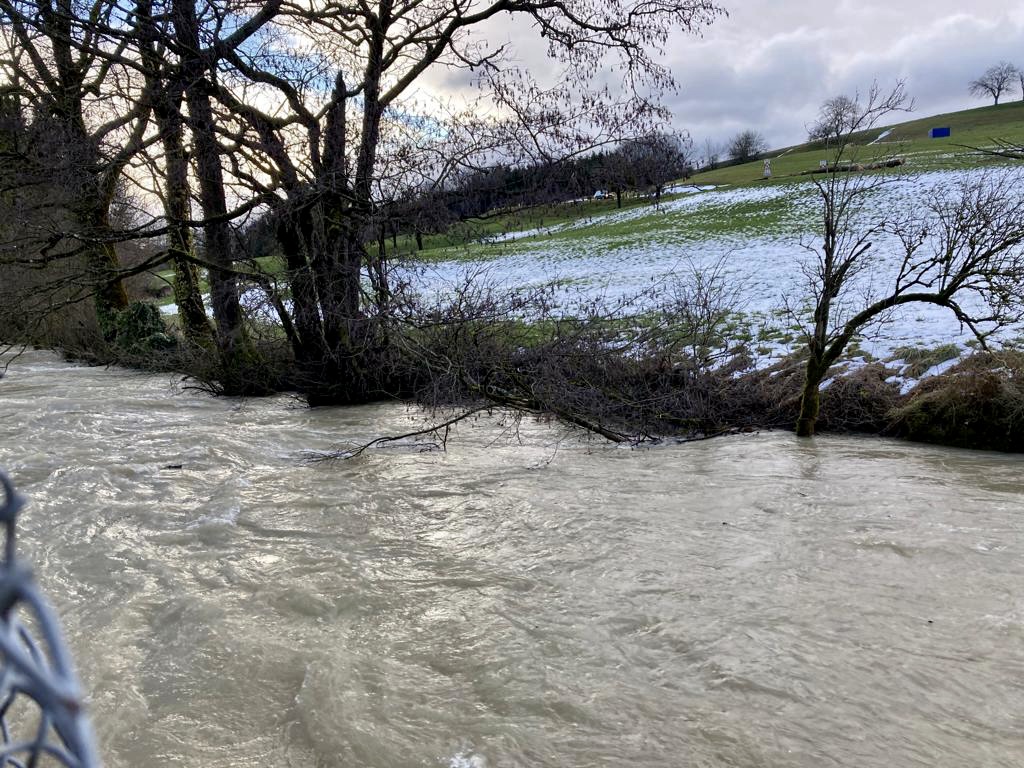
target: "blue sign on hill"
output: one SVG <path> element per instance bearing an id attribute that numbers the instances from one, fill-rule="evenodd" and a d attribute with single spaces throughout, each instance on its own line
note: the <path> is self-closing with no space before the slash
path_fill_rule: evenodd
<path id="1" fill-rule="evenodd" d="M 951 133 L 951 127 L 941 127 L 939 128 L 932 128 L 929 133 L 930 137 L 934 139 L 939 138 L 950 137 Z"/>

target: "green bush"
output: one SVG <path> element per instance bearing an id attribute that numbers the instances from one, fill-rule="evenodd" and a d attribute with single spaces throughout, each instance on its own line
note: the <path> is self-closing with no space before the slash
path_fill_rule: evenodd
<path id="1" fill-rule="evenodd" d="M 119 350 L 129 355 L 140 355 L 150 352 L 167 350 L 176 346 L 176 340 L 168 333 L 158 310 L 154 305 L 136 301 L 116 315 L 113 325 L 115 334 L 114 343 Z"/>

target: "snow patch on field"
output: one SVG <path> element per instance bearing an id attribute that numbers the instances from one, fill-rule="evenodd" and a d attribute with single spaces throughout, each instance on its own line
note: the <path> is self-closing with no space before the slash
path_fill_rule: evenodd
<path id="1" fill-rule="evenodd" d="M 786 303 L 799 309 L 808 293 L 803 272 L 820 240 L 815 236 L 818 214 L 817 193 L 812 181 L 733 188 L 673 187 L 672 192 L 685 193 L 656 205 L 645 205 L 550 227 L 507 233 L 489 238 L 491 243 L 508 243 L 507 254 L 484 253 L 479 259 L 439 262 L 417 268 L 409 277 L 419 290 L 432 295 L 451 295 L 471 275 L 499 289 L 514 290 L 554 285 L 555 301 L 568 312 L 585 302 L 630 303 L 630 311 L 644 311 L 644 301 L 630 302 L 633 296 L 671 290 L 674 283 L 687 281 L 695 270 L 717 269 L 738 288 L 741 299 L 737 310 L 749 319 L 747 326 L 757 358 L 766 362 L 787 354 L 799 330 L 793 318 L 782 309 Z M 898 347 L 935 347 L 952 342 L 965 350 L 974 336 L 946 309 L 918 303 L 892 311 L 883 324 L 858 339 L 859 353 L 890 361 Z M 858 217 L 865 223 L 919 208 L 927 192 L 936 185 L 953 185 L 1013 171 L 1006 169 L 975 169 L 910 174 L 889 179 L 866 198 Z M 879 235 L 871 248 L 870 268 L 858 276 L 847 312 L 886 290 L 898 265 L 899 243 Z M 742 205 L 744 215 L 759 204 L 774 208 L 779 225 L 772 232 L 753 226 L 724 233 L 703 232 L 693 222 L 737 216 L 730 209 Z M 262 292 L 252 288 L 243 294 L 243 303 L 252 308 L 262 303 Z M 601 234 L 600 228 L 632 223 L 637 227 L 620 227 L 614 235 Z M 1006 330 L 1002 339 L 1024 336 L 1024 327 Z M 965 307 L 978 306 L 976 297 L 963 297 Z M 161 307 L 163 314 L 175 314 L 174 304 Z M 781 212 L 777 202 L 784 199 L 789 203 Z M 900 377 L 901 384 L 919 380 Z M 264 307 L 267 321 L 276 321 Z M 946 369 L 938 366 L 924 376 Z"/>
<path id="2" fill-rule="evenodd" d="M 901 395 L 906 395 L 918 385 L 922 380 L 942 374 L 962 361 L 960 355 L 932 366 L 927 369 L 917 376 L 910 376 L 905 374 L 899 374 L 888 377 L 885 382 L 900 384 L 900 389 Z"/>
<path id="3" fill-rule="evenodd" d="M 441 262 L 426 269 L 424 288 L 444 293 L 447 286 L 459 285 L 467 271 L 485 275 L 490 282 L 513 289 L 556 283 L 559 300 L 569 308 L 583 299 L 599 298 L 610 304 L 686 278 L 696 270 L 722 265 L 728 277 L 741 287 L 742 311 L 758 318 L 776 318 L 784 331 L 789 322 L 779 310 L 785 302 L 798 307 L 807 291 L 802 269 L 814 255 L 809 249 L 821 243 L 814 233 L 818 211 L 812 182 L 698 191 L 658 205 L 638 207 L 568 224 L 558 230 L 579 232 L 575 237 L 543 237 L 530 230 L 528 242 L 520 242 L 508 255 L 468 262 Z M 881 326 L 860 340 L 861 351 L 882 359 L 891 358 L 894 349 L 903 346 L 932 347 L 952 342 L 964 348 L 973 337 L 948 310 L 920 303 L 892 311 Z M 953 185 L 1011 171 L 963 170 L 922 173 L 891 178 L 867 196 L 857 217 L 865 223 L 919 208 L 925 195 L 934 185 Z M 747 231 L 696 238 L 685 217 L 742 204 L 771 203 L 783 198 L 793 201 L 796 220 L 787 220 L 783 231 L 751 236 Z M 886 291 L 898 265 L 899 243 L 893 238 L 879 235 L 870 252 L 870 267 L 856 278 L 847 312 Z M 650 218 L 658 223 L 643 242 L 612 236 L 586 234 L 587 228 L 634 222 L 647 225 Z M 782 353 L 787 345 L 765 342 L 773 353 Z M 962 298 L 968 308 L 978 301 L 969 296 Z M 1018 335 L 1023 329 L 1013 329 L 1009 335 Z"/>

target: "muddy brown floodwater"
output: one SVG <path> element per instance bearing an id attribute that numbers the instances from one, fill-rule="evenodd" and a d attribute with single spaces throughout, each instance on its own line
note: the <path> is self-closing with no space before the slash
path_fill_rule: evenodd
<path id="1" fill-rule="evenodd" d="M 1024 761 L 1024 460 L 1015 456 L 957 451 L 875 439 L 826 437 L 804 442 L 782 432 L 638 451 L 568 438 L 555 428 L 526 424 L 520 440 L 506 440 L 493 418 L 460 425 L 445 453 L 378 449 L 348 463 L 309 465 L 305 453 L 408 428 L 416 416 L 400 406 L 308 410 L 285 398 L 238 402 L 182 389 L 167 377 L 68 365 L 49 353 L 31 352 L 15 361 L 0 384 L 0 462 L 33 502 L 22 522 L 21 545 L 64 619 L 108 766 L 482 766 L 907 767 L 1012 766 Z"/>

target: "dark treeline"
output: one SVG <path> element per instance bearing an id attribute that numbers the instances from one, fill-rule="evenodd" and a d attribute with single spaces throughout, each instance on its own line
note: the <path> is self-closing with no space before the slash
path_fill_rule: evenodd
<path id="1" fill-rule="evenodd" d="M 497 166 L 472 172 L 459 179 L 452 188 L 441 195 L 441 203 L 453 219 L 477 218 L 508 208 L 555 203 L 590 197 L 597 192 L 617 195 L 619 204 L 624 193 L 645 194 L 657 198 L 669 182 L 689 177 L 693 172 L 688 140 L 672 134 L 659 134 L 629 141 L 611 149 L 594 151 L 583 157 L 564 159 L 558 162 L 538 163 L 523 167 Z"/>
<path id="2" fill-rule="evenodd" d="M 455 224 L 476 220 L 481 221 L 520 210 L 603 197 L 614 197 L 621 208 L 623 196 L 646 196 L 657 204 L 666 185 L 674 181 L 688 178 L 693 172 L 689 142 L 685 137 L 672 134 L 657 134 L 629 140 L 609 149 L 597 148 L 583 156 L 517 166 L 501 165 L 466 170 L 456 175 L 442 188 L 430 190 L 412 190 L 405 199 L 378 201 L 373 222 L 363 235 L 366 242 L 403 236 L 412 238 L 417 250 L 423 250 L 423 236 L 448 233 Z M 278 253 L 280 244 L 276 236 L 275 214 L 271 211 L 255 220 L 240 233 L 250 256 L 262 257 Z"/>

